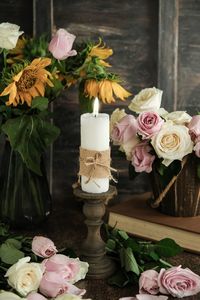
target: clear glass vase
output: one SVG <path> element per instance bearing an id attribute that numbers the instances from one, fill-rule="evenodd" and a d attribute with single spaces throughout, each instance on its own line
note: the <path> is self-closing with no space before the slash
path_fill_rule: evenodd
<path id="1" fill-rule="evenodd" d="M 19 228 L 22 227 L 35 227 L 45 220 L 49 215 L 51 211 L 52 205 L 51 195 L 50 195 L 48 182 L 43 157 L 41 161 L 41 165 L 42 177 L 36 174 L 27 168 L 20 155 L 18 152 L 12 150 L 10 143 L 6 141 L 1 163 L 0 172 L 0 215 L 1 221 L 8 223 L 13 227 Z"/>

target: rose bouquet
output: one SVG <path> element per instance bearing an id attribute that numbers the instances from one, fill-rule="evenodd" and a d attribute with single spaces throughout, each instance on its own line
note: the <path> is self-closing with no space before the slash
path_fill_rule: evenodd
<path id="1" fill-rule="evenodd" d="M 157 192 L 155 206 L 158 206 L 159 204 L 179 177 L 183 168 L 187 165 L 194 166 L 195 170 L 190 176 L 194 176 L 194 180 L 197 191 L 193 194 L 197 196 L 197 202 L 199 202 L 200 164 L 200 115 L 191 116 L 184 111 L 176 111 L 169 113 L 164 108 L 160 108 L 161 105 L 162 91 L 155 88 L 148 88 L 143 90 L 137 95 L 133 99 L 128 108 L 138 115 L 126 114 L 124 110 L 117 109 L 112 113 L 111 120 L 111 138 L 114 144 L 120 146 L 120 150 L 125 153 L 126 157 L 130 162 L 130 170 L 132 177 L 143 171 L 157 176 L 157 185 L 154 190 Z M 196 215 L 200 210 L 199 203 L 197 206 Z M 186 181 L 185 185 L 190 184 Z"/>
<path id="2" fill-rule="evenodd" d="M 70 258 L 70 257 L 58 252 L 57 248 L 51 240 L 42 236 L 35 236 L 32 240 L 31 238 L 12 236 L 7 232 L 8 236 L 4 235 L 6 238 L 1 245 L 0 262 L 1 260 L 1 272 L 4 271 L 4 276 L 2 276 L 0 285 L 3 289 L 0 293 L 0 299 L 7 300 L 23 299 L 30 300 L 42 300 L 46 299 L 67 300 L 80 300 L 86 291 L 82 289 L 77 288 L 74 284 L 85 277 L 88 270 L 88 263 L 80 261 L 79 258 Z M 2 225 L 0 229 L 5 229 Z M 6 283 L 7 280 L 8 286 Z"/>

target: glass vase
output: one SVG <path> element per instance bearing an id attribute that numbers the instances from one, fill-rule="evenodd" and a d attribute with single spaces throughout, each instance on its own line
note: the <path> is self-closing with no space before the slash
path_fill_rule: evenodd
<path id="1" fill-rule="evenodd" d="M 23 161 L 19 153 L 12 150 L 10 143 L 6 141 L 1 163 L 0 172 L 0 217 L 2 222 L 9 223 L 12 227 L 21 228 L 27 226 L 30 228 L 35 227 L 45 220 L 51 212 L 52 202 L 45 168 L 44 159 L 41 159 L 41 167 L 42 177 L 29 170 Z"/>

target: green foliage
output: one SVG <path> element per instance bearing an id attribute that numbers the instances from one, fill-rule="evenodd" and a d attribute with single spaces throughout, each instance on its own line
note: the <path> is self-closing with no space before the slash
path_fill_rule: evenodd
<path id="1" fill-rule="evenodd" d="M 41 176 L 40 163 L 41 155 L 52 142 L 58 137 L 59 133 L 59 129 L 51 123 L 41 119 L 39 115 L 35 114 L 31 115 L 25 114 L 16 118 L 8 119 L 2 126 L 2 131 L 7 135 L 13 150 L 19 152 L 24 162 L 28 168 L 37 174 Z M 39 96 L 33 103 L 33 108 L 37 108 L 39 110 L 43 110 L 46 102 L 45 98 L 43 104 Z"/>
<path id="2" fill-rule="evenodd" d="M 133 237 L 129 237 L 126 232 L 108 227 L 106 226 L 107 239 L 106 248 L 107 253 L 118 263 L 118 272 L 114 276 L 109 279 L 108 283 L 114 285 L 121 287 L 133 282 L 138 282 L 139 277 L 141 273 L 145 270 L 150 269 L 154 269 L 158 270 L 161 268 L 167 268 L 172 266 L 167 262 L 163 259 L 174 256 L 182 252 L 183 250 L 174 240 L 167 238 L 161 240 L 157 242 L 151 242 L 138 240 Z"/>

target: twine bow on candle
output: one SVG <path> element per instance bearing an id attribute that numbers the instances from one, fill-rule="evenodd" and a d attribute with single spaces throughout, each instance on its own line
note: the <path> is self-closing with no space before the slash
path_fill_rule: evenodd
<path id="1" fill-rule="evenodd" d="M 84 176 L 88 178 L 86 182 L 87 183 L 91 181 L 89 180 L 100 178 L 108 178 L 113 180 L 116 182 L 111 173 L 111 171 L 117 172 L 117 170 L 111 167 L 110 164 L 111 159 L 110 158 L 110 149 L 103 151 L 97 151 L 80 148 L 80 167 L 79 174 L 80 176 Z"/>

